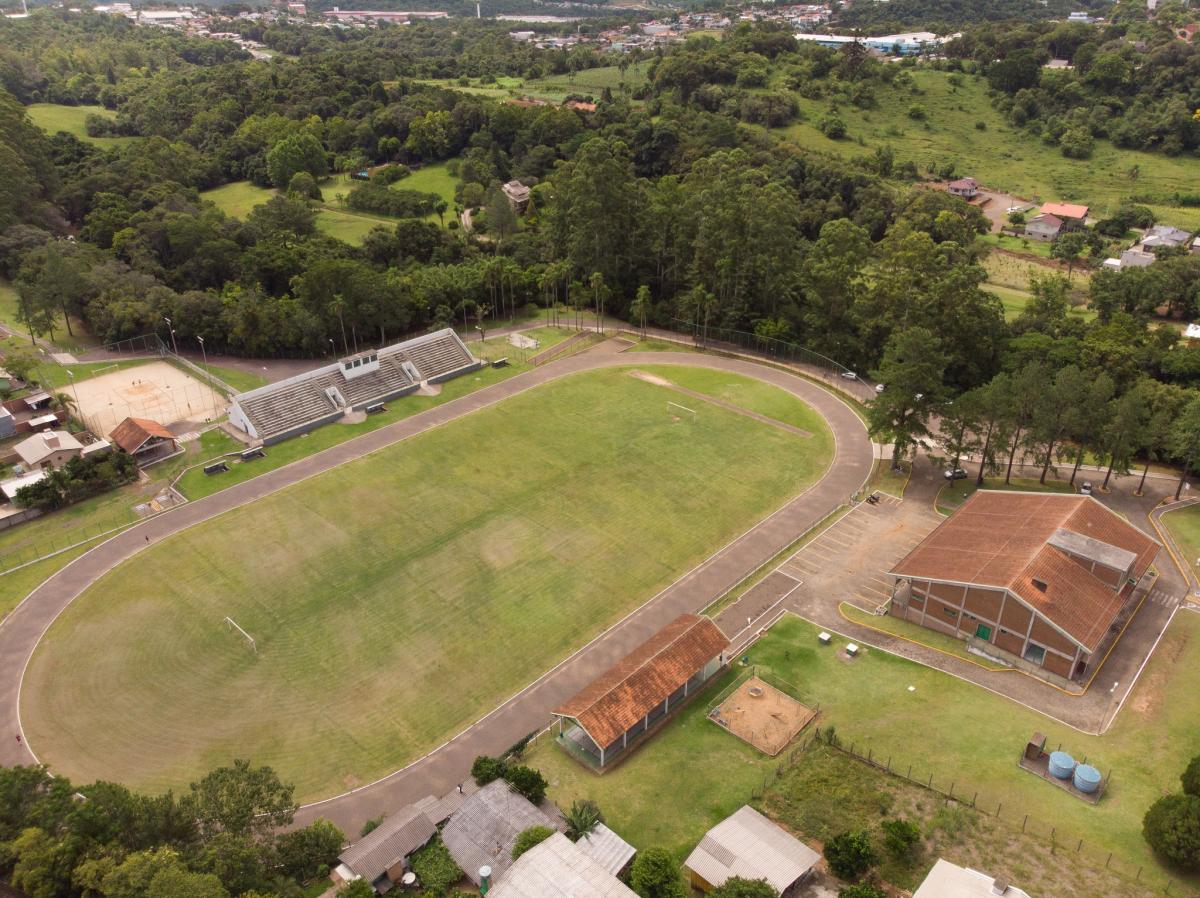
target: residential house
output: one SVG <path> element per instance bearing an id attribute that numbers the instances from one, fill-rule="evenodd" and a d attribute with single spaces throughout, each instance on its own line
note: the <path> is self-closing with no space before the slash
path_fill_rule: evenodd
<path id="1" fill-rule="evenodd" d="M 723 667 L 730 642 L 710 618 L 685 613 L 660 630 L 552 713 L 559 719 L 557 742 L 573 756 L 594 769 L 604 769 L 621 759 L 674 710 L 678 709 Z"/>
<path id="2" fill-rule="evenodd" d="M 471 780 L 440 798 L 428 796 L 389 815 L 373 830 L 340 854 L 338 865 L 331 871 L 330 878 L 337 887 L 359 879 L 366 881 L 382 894 L 403 881 L 404 874 L 409 870 L 408 858 L 426 844 L 448 819 L 477 788 Z"/>
<path id="3" fill-rule="evenodd" d="M 806 882 L 820 859 L 820 855 L 750 806 L 744 806 L 708 831 L 684 862 L 684 874 L 695 888 L 708 892 L 720 887 L 730 878 L 765 879 L 780 895 L 797 885 Z"/>
<path id="4" fill-rule="evenodd" d="M 1086 681 L 1104 658 L 1149 585 L 1142 581 L 1161 548 L 1158 542 L 1089 495 L 978 491 L 890 570 L 894 581 L 890 614 L 966 641 L 969 649 L 1057 683 Z"/>
<path id="5" fill-rule="evenodd" d="M 598 864 L 582 850 L 579 843 L 573 843 L 559 831 L 550 837 L 522 854 L 503 875 L 498 877 L 488 894 L 492 898 L 637 898 L 636 894 L 613 874 Z"/>
<path id="6" fill-rule="evenodd" d="M 17 433 L 15 419 L 13 413 L 8 409 L 0 404 L 0 439 L 5 439 L 13 436 Z"/>
<path id="7" fill-rule="evenodd" d="M 1039 211 L 1043 214 L 1047 214 L 1057 217 L 1062 223 L 1063 230 L 1077 230 L 1085 226 L 1086 220 L 1090 209 L 1085 205 L 1065 203 L 1045 203 Z"/>
<path id="8" fill-rule="evenodd" d="M 450 817 L 442 832 L 443 842 L 456 863 L 476 885 L 481 885 L 482 868 L 490 868 L 490 875 L 498 879 L 513 864 L 511 853 L 519 833 L 537 825 L 560 830 L 560 824 L 515 791 L 504 780 L 495 780 L 468 797 Z"/>
<path id="9" fill-rule="evenodd" d="M 1026 892 L 1009 884 L 1007 878 L 999 876 L 995 877 L 959 866 L 939 858 L 930 872 L 914 894 L 912 898 L 998 898 L 1031 898 Z"/>
<path id="10" fill-rule="evenodd" d="M 127 417 L 110 434 L 110 440 L 122 451 L 134 457 L 139 467 L 145 467 L 175 454 L 180 450 L 175 437 L 166 427 L 157 422 L 147 419 Z"/>
<path id="11" fill-rule="evenodd" d="M 513 180 L 506 183 L 501 187 L 504 194 L 513 208 L 518 214 L 522 214 L 528 206 L 531 192 L 529 187 L 517 180 Z"/>
<path id="12" fill-rule="evenodd" d="M 1191 233 L 1174 227 L 1162 225 L 1155 225 L 1144 232 L 1140 239 L 1122 253 L 1120 259 L 1121 267 L 1144 267 L 1153 263 L 1157 258 L 1155 250 L 1161 248 L 1173 248 L 1187 245 L 1191 239 Z"/>
<path id="13" fill-rule="evenodd" d="M 1052 214 L 1043 212 L 1027 220 L 1024 227 L 1024 236 L 1035 239 L 1049 241 L 1056 239 L 1064 226 L 1063 220 Z"/>
<path id="14" fill-rule="evenodd" d="M 62 430 L 50 430 L 33 435 L 15 445 L 14 449 L 26 471 L 55 469 L 64 466 L 70 459 L 82 456 L 84 452 L 84 446 L 74 435 Z"/>
<path id="15" fill-rule="evenodd" d="M 947 186 L 947 191 L 953 195 L 961 197 L 968 200 L 972 199 L 977 195 L 979 186 L 977 181 L 973 178 L 967 177 L 950 182 Z"/>

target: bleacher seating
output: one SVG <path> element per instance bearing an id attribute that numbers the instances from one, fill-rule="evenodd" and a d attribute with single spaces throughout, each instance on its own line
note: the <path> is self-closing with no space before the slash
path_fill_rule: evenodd
<path id="1" fill-rule="evenodd" d="M 475 359 L 454 334 L 448 330 L 431 335 L 432 339 L 420 338 L 404 348 L 402 352 L 416 367 L 424 380 L 429 380 L 473 364 Z"/>
<path id="2" fill-rule="evenodd" d="M 448 329 L 381 349 L 378 354 L 378 369 L 348 378 L 338 363 L 236 396 L 231 415 L 234 423 L 241 425 L 240 417 L 251 425 L 258 438 L 268 443 L 308 429 L 335 418 L 344 410 L 337 405 L 336 396 L 342 397 L 349 408 L 361 409 L 416 389 L 418 384 L 405 368 L 405 362 L 415 368 L 420 380 L 429 381 L 476 367 L 478 363 L 453 331 Z"/>

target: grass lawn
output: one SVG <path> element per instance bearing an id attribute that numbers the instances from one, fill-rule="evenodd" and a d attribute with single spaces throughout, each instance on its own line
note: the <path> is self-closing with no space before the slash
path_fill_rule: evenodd
<path id="1" fill-rule="evenodd" d="M 1034 256 L 1046 259 L 1051 259 L 1051 243 L 1033 239 L 1020 238 L 1007 235 L 990 233 L 976 238 L 979 242 L 1020 254 Z"/>
<path id="2" fill-rule="evenodd" d="M 115 119 L 116 113 L 101 106 L 75 106 L 41 103 L 27 106 L 26 111 L 33 123 L 50 134 L 65 131 L 82 140 L 103 148 L 109 148 L 123 145 L 136 141 L 138 137 L 92 137 L 87 134 L 85 123 L 87 116 L 94 114 L 109 119 Z"/>
<path id="3" fill-rule="evenodd" d="M 386 774 L 460 730 L 822 475 L 832 454 L 832 438 L 815 411 L 790 411 L 815 437 L 802 438 L 722 408 L 706 408 L 698 424 L 674 421 L 664 411 L 666 390 L 617 370 L 584 373 L 545 385 L 269 496 L 169 538 L 106 575 L 59 618 L 37 650 L 27 677 L 23 717 L 31 743 L 55 769 L 83 781 L 103 776 L 149 790 L 179 787 L 211 767 L 241 757 L 272 765 L 302 800 L 328 795 Z M 257 654 L 222 622 L 227 614 L 257 639 Z M 673 367 L 654 370 L 664 377 L 681 376 Z"/>
<path id="4" fill-rule="evenodd" d="M 820 708 L 819 726 L 834 726 L 844 742 L 886 758 L 924 780 L 931 774 L 944 791 L 954 782 L 956 795 L 979 793 L 979 805 L 993 810 L 1003 802 L 1002 818 L 1017 828 L 1002 825 L 975 847 L 984 856 L 1010 857 L 1005 843 L 1016 840 L 1023 815 L 1030 814 L 1028 829 L 1038 837 L 1024 844 L 1029 852 L 1041 844 L 1047 855 L 1026 859 L 1044 869 L 1054 863 L 1048 855 L 1049 830 L 1055 826 L 1059 847 L 1084 842 L 1081 858 L 1100 868 L 1111 851 L 1113 867 L 1132 877 L 1140 865 L 1147 890 L 1164 888 L 1167 874 L 1144 844 L 1140 831 L 1143 812 L 1163 790 L 1178 789 L 1178 776 L 1196 750 L 1195 719 L 1200 710 L 1200 695 L 1185 672 L 1200 666 L 1200 615 L 1184 612 L 1178 615 L 1112 729 L 1102 737 L 1086 736 L 972 684 L 870 648 L 851 664 L 839 659 L 844 636 L 828 649 L 817 645 L 818 628 L 789 614 L 749 652 L 751 662 L 797 686 L 800 701 Z M 596 777 L 547 740 L 539 740 L 528 763 L 541 769 L 551 783 L 550 796 L 563 807 L 575 798 L 589 797 L 600 803 L 610 826 L 637 847 L 664 846 L 682 860 L 710 826 L 772 784 L 777 764 L 706 720 L 704 711 L 726 681 L 713 687 L 650 743 L 604 777 Z M 1097 806 L 1088 805 L 1017 767 L 1017 759 L 1034 731 L 1045 733 L 1048 742 L 1113 773 L 1108 792 Z M 824 839 L 839 822 L 831 813 L 808 818 L 797 804 L 795 816 L 784 817 L 811 839 Z M 1114 877 L 1106 890 L 1076 891 L 1067 884 L 1041 892 L 1048 895 L 1144 894 Z M 835 776 L 806 798 L 835 804 L 850 782 Z M 661 808 L 665 796 L 671 796 L 669 813 Z M 781 812 L 769 795 L 770 810 Z"/>
<path id="5" fill-rule="evenodd" d="M 616 65 L 581 70 L 577 72 L 529 80 L 513 77 L 501 77 L 485 84 L 480 79 L 472 79 L 464 86 L 456 79 L 425 79 L 421 82 L 465 93 L 499 99 L 511 97 L 529 97 L 557 104 L 562 103 L 569 94 L 591 95 L 597 99 L 606 87 L 617 93 L 623 84 L 632 89 L 646 83 L 650 59 L 628 66 L 624 74 Z"/>
<path id="6" fill-rule="evenodd" d="M 1028 302 L 1033 298 L 1032 294 L 1024 290 L 1001 286 L 990 283 L 984 283 L 982 289 L 997 296 L 1002 303 L 1006 320 L 1011 321 L 1017 318 L 1024 310 Z M 1096 312 L 1085 306 L 1075 306 L 1070 309 L 1069 314 L 1084 321 L 1093 321 L 1096 317 Z"/>
<path id="7" fill-rule="evenodd" d="M 1184 564 L 1192 564 L 1195 559 L 1200 559 L 1200 506 L 1188 506 L 1162 515 L 1161 522 L 1166 525 L 1170 533 L 1183 555 Z"/>
<path id="8" fill-rule="evenodd" d="M 1049 475 L 1044 485 L 1036 478 L 1025 478 L 1013 477 L 1008 485 L 1002 476 L 985 477 L 982 489 L 1036 492 L 1073 493 L 1077 490 L 1070 483 L 1053 479 Z M 937 511 L 947 515 L 951 513 L 976 491 L 975 475 L 968 470 L 969 477 L 957 481 L 945 483 L 939 491 L 936 501 Z M 1076 479 L 1080 482 L 1087 478 L 1082 475 Z"/>
<path id="9" fill-rule="evenodd" d="M 878 490 L 902 499 L 911 472 L 911 462 L 901 462 L 902 471 L 896 471 L 892 467 L 890 458 L 876 460 L 867 488 L 868 493 Z"/>
<path id="10" fill-rule="evenodd" d="M 359 245 L 370 231 L 378 225 L 393 226 L 398 219 L 353 210 L 335 198 L 340 194 L 348 193 L 357 182 L 352 182 L 344 172 L 325 180 L 321 185 L 324 200 L 318 204 L 316 226 L 321 232 L 354 245 Z M 246 180 L 227 184 L 202 193 L 203 198 L 210 200 L 229 216 L 244 219 L 257 206 L 268 201 L 276 193 L 275 189 L 258 187 Z M 425 166 L 392 186 L 437 194 L 452 205 L 457 181 L 448 171 L 448 163 L 443 162 Z M 438 216 L 432 213 L 425 220 L 441 224 Z M 451 211 L 447 220 L 454 218 Z"/>
<path id="11" fill-rule="evenodd" d="M 649 339 L 644 339 L 638 341 L 635 345 L 626 350 L 627 353 L 640 352 L 678 352 L 683 353 L 696 351 L 691 348 L 677 343 L 663 340 Z"/>
<path id="12" fill-rule="evenodd" d="M 9 614 L 15 606 L 43 581 L 75 558 L 87 551 L 95 543 L 89 543 L 8 573 L 0 574 L 0 621 Z"/>
<path id="13" fill-rule="evenodd" d="M 238 392 L 245 392 L 267 384 L 267 379 L 259 374 L 221 366 L 210 363 L 206 365 L 202 362 L 193 363 L 199 368 L 222 380 Z"/>
<path id="14" fill-rule="evenodd" d="M 989 283 L 1024 291 L 1028 291 L 1034 276 L 1045 277 L 1049 275 L 1065 275 L 1065 271 L 1030 256 L 1017 257 L 1007 253 L 992 252 L 983 258 L 982 264 L 988 274 Z M 1073 295 L 1080 299 L 1085 297 L 1091 275 L 1090 271 L 1077 266 L 1071 276 L 1070 281 Z"/>
<path id="15" fill-rule="evenodd" d="M 959 175 L 976 177 L 987 187 L 1038 201 L 1067 201 L 1087 203 L 1096 217 L 1103 217 L 1132 195 L 1154 196 L 1153 207 L 1159 220 L 1189 230 L 1200 228 L 1200 209 L 1175 206 L 1172 194 L 1192 192 L 1197 176 L 1196 159 L 1118 149 L 1099 139 L 1090 160 L 1067 160 L 1059 150 L 1012 126 L 993 108 L 984 78 L 966 76 L 957 91 L 948 81 L 948 73 L 923 68 L 912 70 L 916 90 L 893 88 L 876 90 L 877 107 L 864 110 L 843 102 L 837 112 L 849 129 L 847 140 L 830 141 L 816 126 L 828 109 L 828 100 L 796 98 L 806 120 L 787 127 L 782 133 L 795 143 L 852 157 L 868 155 L 880 146 L 892 146 L 898 163 L 914 161 L 922 172 L 928 165 L 955 162 Z M 926 122 L 909 118 L 908 111 L 912 104 L 924 105 L 928 114 Z M 985 130 L 976 129 L 976 122 L 983 122 Z M 1136 165 L 1136 180 L 1129 175 Z"/>

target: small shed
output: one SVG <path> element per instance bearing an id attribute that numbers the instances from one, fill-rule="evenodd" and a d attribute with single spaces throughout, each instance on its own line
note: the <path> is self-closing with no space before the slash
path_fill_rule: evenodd
<path id="1" fill-rule="evenodd" d="M 805 882 L 821 856 L 750 806 L 744 806 L 709 831 L 685 861 L 684 869 L 693 886 L 706 892 L 714 890 L 731 878 L 764 879 L 781 894 L 797 883 Z"/>
<path id="2" fill-rule="evenodd" d="M 519 833 L 537 825 L 557 830 L 556 822 L 501 780 L 495 780 L 464 800 L 461 805 L 451 816 L 442 833 L 443 842 L 456 863 L 475 884 L 479 885 L 479 869 L 485 865 L 491 868 L 493 877 L 499 878 L 512 864 L 511 852 Z"/>
<path id="3" fill-rule="evenodd" d="M 523 854 L 515 861 L 503 876 L 497 878 L 496 883 L 489 893 L 492 898 L 636 898 L 636 893 L 596 862 L 561 833 L 555 834 Z"/>
<path id="4" fill-rule="evenodd" d="M 1042 240 L 1054 240 L 1064 228 L 1063 220 L 1052 214 L 1043 212 L 1027 221 L 1024 228 L 1024 236 Z"/>
<path id="5" fill-rule="evenodd" d="M 577 848 L 614 876 L 619 876 L 629 866 L 637 850 L 604 824 L 599 822 L 592 831 L 581 838 L 576 844 Z"/>
<path id="6" fill-rule="evenodd" d="M 994 898 L 999 895 L 1005 898 L 1030 898 L 1029 894 L 1013 885 L 1003 876 L 993 876 L 960 866 L 939 858 L 930 872 L 914 894 L 912 898 Z"/>

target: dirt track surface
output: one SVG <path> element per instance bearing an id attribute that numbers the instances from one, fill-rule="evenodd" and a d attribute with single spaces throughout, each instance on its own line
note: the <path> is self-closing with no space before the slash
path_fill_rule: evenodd
<path id="1" fill-rule="evenodd" d="M 0 626 L 0 736 L 0 765 L 31 764 L 37 760 L 20 733 L 19 698 L 22 674 L 41 636 L 65 608 L 100 576 L 158 540 L 293 484 L 560 377 L 579 372 L 624 365 L 685 365 L 739 373 L 778 386 L 808 403 L 824 417 L 835 437 L 835 459 L 822 479 L 716 553 L 514 697 L 427 756 L 374 783 L 302 809 L 296 819 L 301 825 L 321 815 L 352 833 L 363 822 L 430 794 L 443 794 L 465 779 L 475 755 L 499 753 L 527 733 L 546 724 L 552 709 L 680 613 L 701 610 L 804 533 L 863 485 L 872 468 L 872 447 L 860 418 L 840 399 L 811 382 L 780 369 L 738 359 L 673 353 L 619 354 L 630 344 L 612 339 L 584 353 L 535 369 L 331 448 L 146 521 L 95 547 L 43 582 Z"/>

